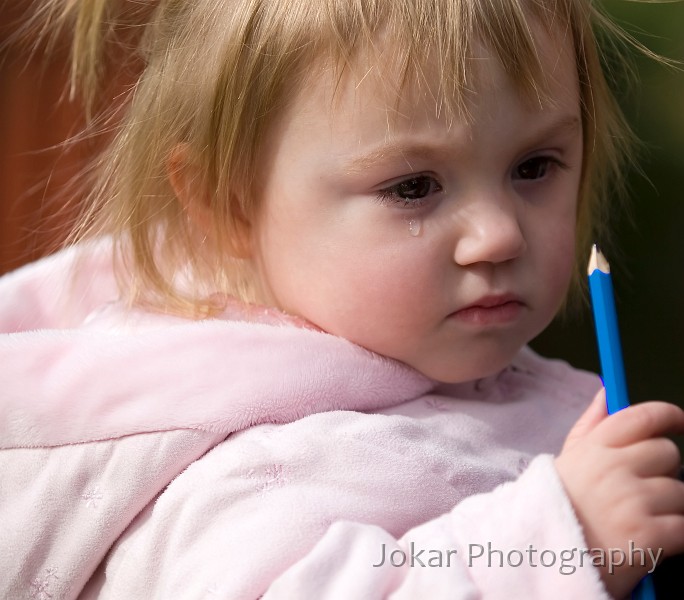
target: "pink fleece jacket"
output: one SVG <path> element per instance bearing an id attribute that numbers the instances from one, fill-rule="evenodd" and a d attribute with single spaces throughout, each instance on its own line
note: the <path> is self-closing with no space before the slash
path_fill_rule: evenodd
<path id="1" fill-rule="evenodd" d="M 125 309 L 119 304 L 106 244 L 67 250 L 0 279 L 0 517 L 0 599 L 187 599 L 456 598 L 607 599 L 597 572 L 580 550 L 585 546 L 582 532 L 553 466 L 552 456 L 601 383 L 597 378 L 523 349 L 509 368 L 490 378 L 457 385 L 440 385 L 405 366 L 272 311 L 234 306 L 220 318 L 198 321 Z"/>

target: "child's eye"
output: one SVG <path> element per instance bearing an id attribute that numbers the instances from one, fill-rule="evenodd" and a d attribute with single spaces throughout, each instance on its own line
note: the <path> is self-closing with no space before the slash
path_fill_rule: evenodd
<path id="1" fill-rule="evenodd" d="M 519 180 L 534 180 L 544 178 L 547 174 L 549 170 L 555 166 L 564 167 L 564 165 L 556 158 L 548 156 L 538 156 L 526 160 L 518 165 L 514 170 L 513 174 L 513 178 Z"/>
<path id="2" fill-rule="evenodd" d="M 416 175 L 383 189 L 378 191 L 378 199 L 384 203 L 398 203 L 410 208 L 421 206 L 427 197 L 437 192 L 442 191 L 442 187 L 434 177 L 427 175 Z"/>

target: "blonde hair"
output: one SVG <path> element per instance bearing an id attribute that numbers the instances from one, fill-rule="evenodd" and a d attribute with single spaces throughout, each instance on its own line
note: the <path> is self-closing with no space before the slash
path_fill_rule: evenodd
<path id="1" fill-rule="evenodd" d="M 573 288 L 580 290 L 588 245 L 596 236 L 604 240 L 608 192 L 622 183 L 622 169 L 632 138 L 605 80 L 595 30 L 620 32 L 587 0 L 159 0 L 135 18 L 146 22 L 137 46 L 145 67 L 132 90 L 126 114 L 110 146 L 97 162 L 97 174 L 86 211 L 71 241 L 93 234 L 112 234 L 127 272 L 126 289 L 131 302 L 146 302 L 164 310 L 199 315 L 213 311 L 212 292 L 234 295 L 245 301 L 255 301 L 249 261 L 215 251 L 232 245 L 245 223 L 253 222 L 258 208 L 257 173 L 260 151 L 270 129 L 315 62 L 326 59 L 344 71 L 360 51 L 371 49 L 382 29 L 395 42 L 403 80 L 420 75 L 421 68 L 436 57 L 443 101 L 454 113 L 465 114 L 465 91 L 471 76 L 468 58 L 472 43 L 480 40 L 497 55 L 523 94 L 543 94 L 543 76 L 529 22 L 531 17 L 547 25 L 553 33 L 564 32 L 574 43 L 580 85 L 584 135 L 584 162 L 577 220 L 577 266 Z M 99 67 L 108 38 L 133 4 L 126 0 L 45 0 L 38 17 L 51 28 L 74 26 L 72 80 L 83 89 L 88 106 L 96 95 Z M 169 182 L 169 159 L 180 144 L 192 159 L 198 191 L 204 189 L 213 218 L 213 243 L 204 244 Z M 178 286 L 178 274 L 182 272 L 190 285 Z"/>

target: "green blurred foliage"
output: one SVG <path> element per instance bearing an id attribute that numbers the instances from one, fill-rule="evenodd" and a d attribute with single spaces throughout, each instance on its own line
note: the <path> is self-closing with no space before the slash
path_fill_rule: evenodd
<path id="1" fill-rule="evenodd" d="M 620 78 L 615 87 L 616 95 L 641 144 L 638 153 L 638 169 L 626 174 L 630 190 L 630 216 L 614 213 L 611 225 L 616 232 L 616 256 L 609 256 L 613 273 L 629 388 L 632 400 L 661 399 L 684 405 L 682 389 L 684 364 L 684 2 L 634 2 L 622 0 L 603 0 L 600 4 L 622 28 L 651 51 L 677 64 L 668 66 L 633 49 L 628 52 L 635 70 L 635 81 L 630 85 Z M 544 354 L 563 358 L 575 365 L 595 371 L 599 370 L 591 316 L 587 307 L 582 318 L 555 324 L 531 345 Z"/>

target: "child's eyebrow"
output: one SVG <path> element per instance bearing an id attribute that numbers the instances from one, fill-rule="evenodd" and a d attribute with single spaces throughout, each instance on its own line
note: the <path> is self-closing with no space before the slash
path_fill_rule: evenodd
<path id="1" fill-rule="evenodd" d="M 533 129 L 531 134 L 528 136 L 529 142 L 533 144 L 546 139 L 553 138 L 564 135 L 579 134 L 582 130 L 583 123 L 580 116 L 574 114 L 570 115 L 565 115 L 541 127 L 537 130 Z"/>
<path id="2" fill-rule="evenodd" d="M 453 147 L 426 143 L 408 143 L 399 141 L 388 143 L 363 155 L 350 160 L 345 166 L 344 171 L 349 173 L 362 172 L 372 168 L 380 164 L 403 160 L 404 162 L 409 163 L 410 158 L 422 156 L 423 157 L 437 155 L 445 150 L 451 149 L 453 152 Z"/>
<path id="3" fill-rule="evenodd" d="M 430 143 L 398 140 L 389 142 L 360 156 L 353 158 L 344 165 L 344 171 L 348 173 L 362 172 L 378 165 L 390 163 L 396 161 L 405 161 L 408 165 L 411 158 L 437 156 L 441 155 L 445 152 L 454 152 L 455 146 L 445 143 Z M 562 116 L 533 130 L 520 141 L 520 145 L 525 146 L 537 144 L 544 140 L 558 136 L 579 133 L 582 128 L 582 120 L 580 116 L 574 114 Z"/>

